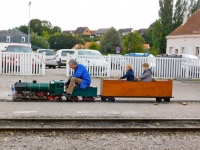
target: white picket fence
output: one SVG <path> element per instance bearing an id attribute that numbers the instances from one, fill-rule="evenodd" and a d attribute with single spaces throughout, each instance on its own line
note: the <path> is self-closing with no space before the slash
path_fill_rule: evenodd
<path id="1" fill-rule="evenodd" d="M 0 52 L 0 74 L 11 75 L 45 75 L 45 53 L 41 54 L 37 53 L 16 53 L 4 52 Z"/>
<path id="2" fill-rule="evenodd" d="M 134 73 L 136 77 L 141 75 L 143 71 L 142 68 L 142 64 L 147 62 L 152 70 L 154 79 L 155 78 L 174 78 L 172 79 L 181 78 L 185 78 L 200 79 L 200 63 L 199 59 L 192 59 L 186 58 L 188 59 L 178 58 L 172 58 L 150 57 L 138 57 L 116 56 L 110 56 L 112 55 L 104 56 L 76 56 L 67 54 L 66 71 L 66 76 L 69 76 L 73 74 L 73 69 L 72 71 L 69 67 L 68 62 L 70 59 L 76 59 L 78 63 L 83 64 L 88 70 L 92 77 L 113 77 L 115 78 L 123 76 L 126 72 L 125 67 L 127 64 L 131 64 L 133 67 Z"/>

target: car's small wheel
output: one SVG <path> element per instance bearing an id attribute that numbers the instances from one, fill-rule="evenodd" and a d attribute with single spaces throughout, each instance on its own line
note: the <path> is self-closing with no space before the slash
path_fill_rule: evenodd
<path id="1" fill-rule="evenodd" d="M 56 66 L 53 66 L 53 69 L 56 69 Z"/>
<path id="2" fill-rule="evenodd" d="M 51 67 L 52 66 L 48 66 L 50 70 Z"/>

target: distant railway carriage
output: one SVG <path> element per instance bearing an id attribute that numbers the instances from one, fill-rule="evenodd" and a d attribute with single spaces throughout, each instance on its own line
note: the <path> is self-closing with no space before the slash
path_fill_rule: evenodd
<path id="1" fill-rule="evenodd" d="M 108 80 L 102 78 L 101 81 L 100 91 L 100 95 L 97 94 L 97 88 L 96 86 L 92 86 L 88 87 L 85 89 L 81 89 L 81 88 L 77 86 L 75 87 L 71 98 L 66 100 L 77 101 L 78 97 L 82 97 L 83 102 L 84 101 L 94 101 L 96 97 L 100 97 L 102 101 L 107 101 L 105 100 L 114 101 L 116 97 L 121 97 L 128 98 L 126 97 L 148 98 L 156 98 L 156 101 L 161 102 L 159 101 L 165 100 L 163 101 L 169 102 L 172 97 L 172 93 L 173 81 L 170 79 L 166 81 L 160 81 L 152 80 L 152 82 L 141 82 L 137 81 L 133 82 L 129 82 L 121 80 Z M 20 81 L 15 83 L 14 87 L 16 92 L 13 97 L 15 99 L 23 99 L 28 100 L 26 99 L 41 100 L 62 100 L 63 95 L 65 92 L 65 82 L 61 80 L 55 80 L 48 83 L 37 83 L 37 81 L 29 82 L 21 82 L 21 79 Z"/>

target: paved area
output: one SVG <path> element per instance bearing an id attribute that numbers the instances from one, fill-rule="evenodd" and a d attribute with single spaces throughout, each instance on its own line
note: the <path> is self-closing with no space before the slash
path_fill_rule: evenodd
<path id="1" fill-rule="evenodd" d="M 151 103 L 88 103 L 90 102 L 84 103 L 67 103 L 61 102 L 63 103 L 51 102 L 53 103 L 47 102 L 0 102 L 0 118 L 34 117 L 38 118 L 43 117 L 48 117 L 53 118 L 62 117 L 66 118 L 71 117 L 105 117 L 136 118 L 199 118 L 200 114 L 199 107 L 200 109 L 200 103 L 188 103 L 188 105 L 182 105 L 178 103 L 170 103 L 154 105 Z"/>
<path id="2" fill-rule="evenodd" d="M 0 118 L 11 117 L 9 118 L 16 117 L 123 117 L 146 118 L 198 118 L 200 115 L 199 107 L 200 109 L 200 102 L 195 103 L 189 102 L 188 105 L 182 105 L 178 103 L 163 103 L 156 105 L 152 105 L 153 102 L 147 103 L 84 103 L 71 103 L 63 102 L 61 103 L 57 102 L 0 102 Z M 67 78 L 65 75 L 65 68 L 57 69 L 56 70 L 50 69 L 46 69 L 46 76 L 10 76 L 0 75 L 0 89 L 1 99 L 7 99 L 11 98 L 8 95 L 10 92 L 9 86 L 13 84 L 18 80 L 27 81 L 37 80 L 39 82 L 48 82 L 55 79 L 66 80 Z M 200 94 L 199 90 L 200 88 L 200 84 L 196 84 L 192 82 L 183 83 L 180 81 L 174 81 L 174 86 L 173 90 L 174 100 L 199 100 Z M 100 78 L 92 78 L 92 84 L 100 87 Z M 145 99 L 139 99 L 135 98 L 131 100 L 147 100 Z M 155 101 L 155 99 L 146 99 L 151 101 L 151 100 Z"/>
<path id="3" fill-rule="evenodd" d="M 12 85 L 19 80 L 30 82 L 34 81 L 32 80 L 36 80 L 39 82 L 49 82 L 53 80 L 67 80 L 66 74 L 65 72 L 65 68 L 63 67 L 64 68 L 50 69 L 46 69 L 46 75 L 44 76 L 20 76 L 4 75 L 0 75 L 0 95 L 1 95 L 0 99 L 8 99 L 12 98 L 8 96 L 11 92 L 9 86 Z M 200 86 L 199 81 L 193 82 L 188 82 L 174 81 L 173 88 L 173 94 L 174 98 L 171 100 L 200 100 L 200 91 L 199 93 Z M 98 87 L 98 93 L 100 93 L 100 78 L 93 78 L 92 81 L 92 85 L 94 85 Z M 131 98 L 131 100 L 155 100 L 154 98 L 152 99 Z"/>

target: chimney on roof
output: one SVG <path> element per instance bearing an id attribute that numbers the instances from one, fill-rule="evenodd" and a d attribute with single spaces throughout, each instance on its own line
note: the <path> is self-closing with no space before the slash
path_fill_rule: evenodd
<path id="1" fill-rule="evenodd" d="M 183 23 L 184 25 L 187 21 L 188 17 L 187 10 L 185 8 L 183 15 Z"/>

